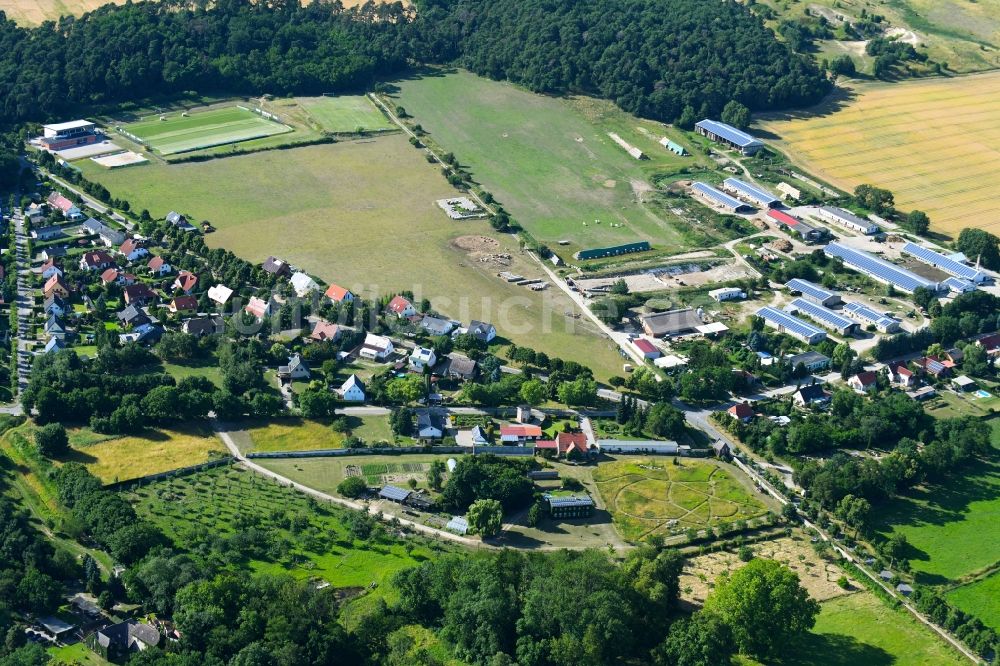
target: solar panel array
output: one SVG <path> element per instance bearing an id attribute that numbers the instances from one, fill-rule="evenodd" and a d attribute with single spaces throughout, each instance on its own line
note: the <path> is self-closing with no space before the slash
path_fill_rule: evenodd
<path id="1" fill-rule="evenodd" d="M 908 241 L 901 250 L 923 262 L 936 267 L 956 277 L 973 282 L 983 282 L 986 278 L 986 274 L 979 270 L 954 260 L 949 257 L 930 249 Z"/>
<path id="2" fill-rule="evenodd" d="M 827 308 L 802 298 L 796 298 L 786 307 L 803 312 L 815 320 L 837 331 L 845 331 L 858 325 L 855 322 Z"/>
<path id="3" fill-rule="evenodd" d="M 707 119 L 697 122 L 696 127 L 702 128 L 735 144 L 744 147 L 755 145 L 763 145 L 760 140 L 727 124 Z"/>
<path id="4" fill-rule="evenodd" d="M 786 331 L 803 339 L 808 340 L 818 336 L 820 341 L 826 336 L 825 332 L 821 329 L 799 318 L 777 309 L 769 306 L 765 306 L 757 311 L 756 315 L 765 319 L 765 321 L 778 325 Z"/>
<path id="5" fill-rule="evenodd" d="M 731 177 L 724 180 L 724 185 L 750 198 L 765 207 L 769 207 L 780 202 L 779 199 L 770 193 L 752 184 L 743 181 L 736 178 Z"/>
<path id="6" fill-rule="evenodd" d="M 386 485 L 380 490 L 379 494 L 380 496 L 393 501 L 405 501 L 411 493 L 411 491 L 390 485 Z"/>
<path id="7" fill-rule="evenodd" d="M 822 302 L 836 295 L 835 292 L 830 291 L 803 279 L 794 278 L 785 284 L 785 287 L 793 291 L 798 291 L 804 295 L 809 296 Z"/>
<path id="8" fill-rule="evenodd" d="M 866 252 L 854 249 L 835 242 L 827 245 L 824 250 L 828 256 L 840 258 L 849 266 L 879 281 L 890 284 L 904 291 L 911 293 L 918 287 L 923 287 L 935 291 L 939 289 L 939 284 Z"/>
<path id="9" fill-rule="evenodd" d="M 869 307 L 859 303 L 849 302 L 844 305 L 844 310 L 852 314 L 857 318 L 873 324 L 880 330 L 890 330 L 898 326 L 898 322 L 894 319 L 886 316 Z"/>
<path id="10" fill-rule="evenodd" d="M 975 290 L 976 286 L 970 281 L 957 277 L 950 277 L 945 279 L 942 283 L 945 286 L 950 290 L 959 293 L 963 293 Z"/>
<path id="11" fill-rule="evenodd" d="M 693 189 L 726 206 L 736 210 L 747 206 L 748 205 L 738 200 L 703 182 L 694 182 Z"/>

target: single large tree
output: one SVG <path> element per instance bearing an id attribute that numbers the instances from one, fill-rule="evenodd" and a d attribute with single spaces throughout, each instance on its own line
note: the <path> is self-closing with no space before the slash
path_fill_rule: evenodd
<path id="1" fill-rule="evenodd" d="M 496 536 L 500 531 L 502 524 L 503 510 L 499 501 L 491 499 L 481 499 L 472 503 L 467 513 L 467 519 L 471 531 L 484 537 Z"/>

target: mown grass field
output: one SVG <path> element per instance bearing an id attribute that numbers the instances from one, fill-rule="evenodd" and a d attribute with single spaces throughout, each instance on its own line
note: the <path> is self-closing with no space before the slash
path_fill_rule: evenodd
<path id="1" fill-rule="evenodd" d="M 234 106 L 191 113 L 187 118 L 176 112 L 164 114 L 165 121 L 158 115 L 125 125 L 123 129 L 141 139 L 161 155 L 170 155 L 285 133 L 291 131 L 289 127 L 276 123 L 250 111 Z"/>
<path id="2" fill-rule="evenodd" d="M 193 425 L 167 429 L 148 429 L 140 435 L 106 439 L 94 435 L 88 440 L 83 434 L 73 438 L 70 453 L 61 458 L 61 462 L 77 461 L 83 464 L 104 483 L 111 483 L 158 473 L 201 463 L 225 452 L 223 443 L 207 426 Z"/>
<path id="3" fill-rule="evenodd" d="M 322 129 L 335 133 L 352 133 L 359 129 L 367 131 L 392 130 L 397 128 L 374 104 L 366 95 L 345 95 L 333 97 L 303 97 L 295 99 Z"/>
<path id="4" fill-rule="evenodd" d="M 154 483 L 138 489 L 129 495 L 139 513 L 153 521 L 181 548 L 191 548 L 205 535 L 228 538 L 253 525 L 264 533 L 270 545 L 256 557 L 232 565 L 269 573 L 286 572 L 298 578 L 320 578 L 337 587 L 366 587 L 374 582 L 379 586 L 377 594 L 385 594 L 391 586 L 385 585 L 394 573 L 434 556 L 436 550 L 445 549 L 443 545 L 414 539 L 405 544 L 388 538 L 363 542 L 353 539 L 342 521 L 344 510 L 315 502 L 295 491 L 236 467 L 225 467 Z M 294 532 L 288 526 L 292 517 L 301 523 Z"/>
<path id="5" fill-rule="evenodd" d="M 398 456 L 382 455 L 342 456 L 327 458 L 281 459 L 259 459 L 255 462 L 294 481 L 328 494 L 336 494 L 336 487 L 348 474 L 348 467 L 357 467 L 363 476 L 370 477 L 369 482 L 373 485 L 379 484 L 384 474 L 403 475 L 412 475 L 423 484 L 427 465 L 434 460 L 445 461 L 449 458 L 460 458 L 457 454 L 408 454 Z M 419 471 L 415 466 L 420 466 Z"/>
<path id="6" fill-rule="evenodd" d="M 1000 632 L 1000 571 L 994 573 L 978 581 L 958 587 L 946 594 L 949 602 L 964 611 L 978 618 L 985 624 Z"/>
<path id="7" fill-rule="evenodd" d="M 602 464 L 594 470 L 593 477 L 603 500 L 622 536 L 629 541 L 637 541 L 654 534 L 665 535 L 684 532 L 688 528 L 701 528 L 753 518 L 764 514 L 767 508 L 760 500 L 752 496 L 745 485 L 735 478 L 735 471 L 707 460 L 687 459 L 675 466 L 670 459 L 652 459 L 639 461 L 624 461 Z"/>
<path id="8" fill-rule="evenodd" d="M 955 236 L 965 226 L 979 227 L 995 233 L 1000 232 L 1000 200 L 996 197 L 995 184 L 1000 178 L 1000 127 L 996 123 L 996 110 L 1000 104 L 1000 72 L 947 79 L 931 79 L 889 84 L 856 84 L 850 90 L 852 98 L 841 102 L 829 101 L 819 107 L 799 113 L 773 114 L 758 123 L 766 132 L 779 138 L 778 145 L 806 169 L 848 191 L 864 182 L 893 191 L 899 210 L 920 209 L 929 215 L 933 230 Z"/>
<path id="9" fill-rule="evenodd" d="M 657 143 L 665 134 L 691 148 L 684 138 L 659 123 L 637 119 L 602 101 L 590 99 L 565 99 L 532 94 L 511 84 L 493 81 L 463 71 L 402 82 L 396 100 L 446 151 L 452 151 L 477 180 L 536 238 L 555 247 L 558 240 L 568 240 L 567 255 L 584 247 L 599 247 L 646 240 L 656 247 L 678 250 L 685 244 L 676 226 L 681 222 L 662 206 L 655 205 L 651 182 L 653 174 L 678 172 L 683 167 L 697 165 L 702 157 L 677 157 Z M 607 135 L 613 131 L 651 158 L 640 162 L 631 157 Z"/>
<path id="10" fill-rule="evenodd" d="M 266 152 L 184 164 L 150 164 L 141 168 L 107 171 L 90 164 L 80 164 L 85 174 L 108 188 L 116 197 L 128 199 L 136 209 L 146 208 L 159 218 L 176 209 L 198 220 L 209 219 L 219 230 L 205 238 L 211 246 L 223 246 L 257 263 L 275 254 L 314 274 L 370 297 L 404 289 L 412 290 L 418 301 L 426 296 L 438 310 L 454 318 L 492 320 L 502 336 L 553 355 L 587 364 L 602 378 L 621 372 L 621 358 L 594 325 L 576 317 L 579 309 L 558 289 L 536 292 L 504 282 L 495 273 L 505 269 L 527 276 L 544 276 L 511 236 L 495 234 L 484 221 L 453 222 L 434 203 L 456 193 L 401 133 L 373 139 Z M 510 266 L 501 266 L 488 258 L 501 253 L 511 254 Z"/>
<path id="11" fill-rule="evenodd" d="M 997 524 L 1000 519 L 1000 463 L 976 463 L 980 468 L 958 479 L 920 488 L 890 503 L 875 513 L 877 529 L 883 533 L 900 532 L 906 536 L 911 546 L 909 557 L 918 583 L 946 584 L 995 564 L 1000 559 Z"/>
<path id="12" fill-rule="evenodd" d="M 241 426 L 249 436 L 251 445 L 244 448 L 244 451 L 265 452 L 334 449 L 342 448 L 347 436 L 352 435 L 361 439 L 370 444 L 381 441 L 393 443 L 395 439 L 386 417 L 373 415 L 343 417 L 351 429 L 349 433 L 337 433 L 330 427 L 331 419 L 316 420 L 299 418 L 285 418 L 263 422 L 249 422 Z"/>

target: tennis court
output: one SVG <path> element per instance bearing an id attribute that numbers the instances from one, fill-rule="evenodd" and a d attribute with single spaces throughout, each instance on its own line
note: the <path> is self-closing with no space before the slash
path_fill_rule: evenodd
<path id="1" fill-rule="evenodd" d="M 169 155 L 240 142 L 292 131 L 289 127 L 266 119 L 249 110 L 235 106 L 208 110 L 187 115 L 172 113 L 125 125 L 122 129 L 126 136 L 137 138 L 162 155 Z"/>

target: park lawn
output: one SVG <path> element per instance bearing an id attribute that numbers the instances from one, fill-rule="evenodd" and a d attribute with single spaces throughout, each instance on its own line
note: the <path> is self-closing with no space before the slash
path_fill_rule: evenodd
<path id="1" fill-rule="evenodd" d="M 301 97 L 295 99 L 323 130 L 334 133 L 352 133 L 360 129 L 367 131 L 396 129 L 396 125 L 391 122 L 366 95 L 345 95 L 333 97 Z"/>
<path id="2" fill-rule="evenodd" d="M 401 82 L 395 99 L 443 150 L 453 152 L 464 167 L 537 239 L 555 248 L 560 240 L 570 241 L 557 249 L 568 256 L 581 248 L 602 247 L 645 240 L 655 247 L 681 253 L 685 249 L 684 236 L 677 230 L 681 222 L 657 202 L 651 177 L 677 173 L 683 168 L 703 163 L 704 157 L 677 157 L 657 143 L 664 134 L 691 148 L 686 138 L 661 124 L 626 115 L 610 103 L 591 99 L 567 99 L 538 95 L 504 82 L 494 81 L 462 71 Z M 607 135 L 613 131 L 650 158 L 641 162 L 632 158 Z"/>
<path id="3" fill-rule="evenodd" d="M 122 130 L 144 141 L 161 155 L 169 155 L 222 145 L 289 132 L 291 128 L 269 120 L 253 112 L 234 105 L 193 112 L 186 116 L 176 112 L 158 115 L 125 125 Z"/>
<path id="4" fill-rule="evenodd" d="M 759 124 L 796 163 L 834 185 L 848 191 L 863 182 L 893 191 L 896 207 L 902 210 L 920 209 L 928 214 L 933 230 L 954 236 L 973 219 L 977 227 L 996 234 L 1000 229 L 1000 207 L 989 184 L 1000 180 L 1000 161 L 995 157 L 1000 148 L 1000 130 L 995 123 L 995 110 L 1000 100 L 1000 71 L 962 77 L 925 79 L 898 83 L 852 83 L 845 100 L 832 97 L 817 107 L 801 112 L 769 114 Z"/>
<path id="5" fill-rule="evenodd" d="M 231 538 L 243 530 L 237 525 L 249 520 L 275 547 L 261 550 L 259 556 L 225 564 L 237 570 L 247 568 L 260 573 L 287 573 L 299 579 L 322 579 L 339 588 L 366 588 L 374 583 L 379 595 L 393 594 L 390 579 L 395 573 L 432 557 L 450 547 L 414 536 L 403 543 L 387 536 L 365 542 L 352 539 L 343 520 L 348 510 L 318 502 L 296 491 L 237 467 L 229 466 L 159 481 L 135 490 L 129 496 L 139 514 L 154 522 L 180 549 L 201 550 L 203 539 Z M 308 523 L 294 532 L 289 529 L 288 520 L 293 516 Z"/>
<path id="6" fill-rule="evenodd" d="M 1000 572 L 995 572 L 990 575 L 978 581 L 957 587 L 947 594 L 947 598 L 950 603 L 967 613 L 976 617 L 995 630 L 1000 631 Z"/>
<path id="7" fill-rule="evenodd" d="M 87 445 L 80 442 L 72 446 L 70 452 L 61 458 L 61 462 L 81 462 L 105 484 L 146 476 L 202 463 L 225 452 L 224 445 L 206 424 L 186 424 L 171 428 L 146 429 L 142 434 L 109 439 Z"/>
<path id="8" fill-rule="evenodd" d="M 51 647 L 47 649 L 47 653 L 51 656 L 55 663 L 68 664 L 75 664 L 83 666 L 112 666 L 112 662 L 108 661 L 88 648 L 85 642 L 79 642 L 74 644 L 60 647 Z"/>
<path id="9" fill-rule="evenodd" d="M 397 456 L 389 455 L 340 456 L 324 458 L 278 459 L 259 459 L 254 462 L 268 469 L 313 489 L 330 494 L 336 494 L 336 487 L 347 475 L 347 467 L 357 467 L 362 474 L 374 477 L 380 474 L 412 474 L 421 482 L 425 481 L 424 469 L 417 470 L 413 465 L 418 465 L 422 468 L 434 460 L 445 461 L 450 458 L 460 459 L 461 454 L 406 454 Z"/>
<path id="10" fill-rule="evenodd" d="M 736 473 L 714 461 L 689 459 L 675 465 L 672 458 L 620 461 L 600 464 L 594 471 L 593 478 L 601 497 L 623 537 L 630 542 L 640 541 L 655 533 L 666 536 L 679 534 L 690 528 L 698 529 L 739 520 L 749 520 L 765 514 L 769 507 L 749 492 L 749 486 L 735 477 Z"/>
<path id="11" fill-rule="evenodd" d="M 494 233 L 484 221 L 453 222 L 435 205 L 435 200 L 454 196 L 456 192 L 401 134 L 390 134 L 375 139 L 305 147 L 182 164 L 151 164 L 132 169 L 106 170 L 81 162 L 84 173 L 136 207 L 149 209 L 157 218 L 176 208 L 197 219 L 210 220 L 219 230 L 205 238 L 212 247 L 224 247 L 256 264 L 271 255 L 281 256 L 306 271 L 371 298 L 401 290 L 412 290 L 418 302 L 426 296 L 437 311 L 465 321 L 476 319 L 493 322 L 502 337 L 549 354 L 590 366 L 600 380 L 621 372 L 621 359 L 615 347 L 559 288 L 537 292 L 505 282 L 496 276 L 503 269 L 529 277 L 545 277 L 536 262 L 523 252 L 514 237 Z M 499 254 L 510 254 L 509 266 L 494 259 Z"/>
<path id="12" fill-rule="evenodd" d="M 997 547 L 997 525 L 1000 520 L 1000 463 L 978 461 L 962 477 L 949 479 L 942 483 L 920 487 L 880 507 L 874 514 L 876 518 L 875 528 L 884 534 L 898 532 L 905 535 L 911 546 L 909 558 L 919 584 L 944 584 L 984 569 L 996 563 L 1000 557 Z"/>

